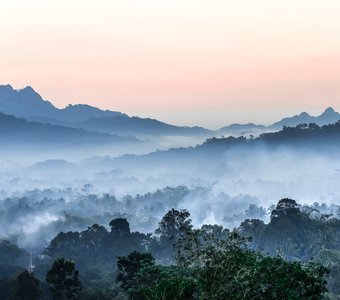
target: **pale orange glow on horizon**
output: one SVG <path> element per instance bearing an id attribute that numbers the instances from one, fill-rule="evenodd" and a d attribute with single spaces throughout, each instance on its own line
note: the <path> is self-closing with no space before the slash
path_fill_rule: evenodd
<path id="1" fill-rule="evenodd" d="M 243 122 L 249 121 L 268 123 L 288 113 L 302 111 L 319 112 L 328 106 L 340 109 L 340 1 L 302 0 L 298 1 L 246 0 L 233 1 L 225 0 L 132 0 L 67 1 L 38 0 L 28 1 L 12 0 L 2 3 L 0 11 L 0 84 L 12 84 L 16 89 L 30 84 L 46 99 L 61 107 L 71 103 L 86 103 L 100 107 L 145 116 L 159 117 L 168 122 L 190 125 L 195 124 L 215 127 L 238 121 Z"/>

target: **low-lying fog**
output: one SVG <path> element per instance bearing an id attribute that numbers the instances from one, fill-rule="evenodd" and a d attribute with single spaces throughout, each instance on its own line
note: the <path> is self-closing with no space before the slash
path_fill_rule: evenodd
<path id="1" fill-rule="evenodd" d="M 287 197 L 292 198 L 303 204 L 315 202 L 340 205 L 340 194 L 337 189 L 340 178 L 340 158 L 330 153 L 283 148 L 274 150 L 263 148 L 251 150 L 238 147 L 227 151 L 218 157 L 190 155 L 186 154 L 161 152 L 141 157 L 128 157 L 116 158 L 112 155 L 84 157 L 74 154 L 73 160 L 66 160 L 64 153 L 52 156 L 50 160 L 46 160 L 46 153 L 36 152 L 32 155 L 28 156 L 24 149 L 16 149 L 17 159 L 1 160 L 0 185 L 0 238 L 8 238 L 27 248 L 42 249 L 59 231 L 82 230 L 95 222 L 106 226 L 113 217 L 126 216 L 134 231 L 151 231 L 155 229 L 161 217 L 171 208 L 186 208 L 191 213 L 194 225 L 198 226 L 203 223 L 217 223 L 230 228 L 237 226 L 247 215 L 246 211 L 251 203 L 268 208 L 282 198 Z M 125 152 L 141 154 L 145 152 L 131 149 Z M 259 212 L 258 218 L 268 219 L 268 215 Z"/>

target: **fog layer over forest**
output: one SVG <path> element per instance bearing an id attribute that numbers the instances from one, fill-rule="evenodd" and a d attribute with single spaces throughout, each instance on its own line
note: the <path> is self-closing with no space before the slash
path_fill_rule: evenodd
<path id="1" fill-rule="evenodd" d="M 199 226 L 203 224 L 219 224 L 229 228 L 235 227 L 247 217 L 245 212 L 251 204 L 264 208 L 256 217 L 267 221 L 271 206 L 284 197 L 296 199 L 300 203 L 311 204 L 315 202 L 331 205 L 329 209 L 335 214 L 339 202 L 338 183 L 340 179 L 340 159 L 337 154 L 339 146 L 336 138 L 340 131 L 336 130 L 336 136 L 330 134 L 334 127 L 326 127 L 316 134 L 315 129 L 307 127 L 286 129 L 275 134 L 265 134 L 258 138 L 230 138 L 210 139 L 202 144 L 187 148 L 174 148 L 142 155 L 131 154 L 120 156 L 112 156 L 109 150 L 105 155 L 76 159 L 78 149 L 74 149 L 74 160 L 66 160 L 62 149 L 50 159 L 45 160 L 46 153 L 41 153 L 43 160 L 39 160 L 39 149 L 27 161 L 20 159 L 26 157 L 24 148 L 17 147 L 18 160 L 2 161 L 0 180 L 0 189 L 1 238 L 9 239 L 26 248 L 43 249 L 51 238 L 60 231 L 77 230 L 94 223 L 105 225 L 114 217 L 124 216 L 129 222 L 133 230 L 146 232 L 155 227 L 162 216 L 171 208 L 186 209 L 192 213 L 194 226 Z M 294 142 L 297 134 L 302 136 L 298 143 Z M 129 153 L 137 153 L 133 146 L 128 153 Z M 334 125 L 337 130 L 339 125 Z"/>
<path id="2" fill-rule="evenodd" d="M 340 294 L 339 283 L 340 254 L 339 250 L 340 198 L 338 187 L 340 180 L 340 114 L 329 108 L 320 116 L 314 117 L 306 113 L 284 119 L 270 126 L 251 124 L 235 124 L 214 130 L 197 127 L 175 126 L 156 120 L 129 116 L 120 112 L 106 111 L 85 105 L 77 105 L 59 109 L 43 99 L 31 88 L 16 91 L 10 86 L 0 86 L 0 261 L 0 300 L 22 299 L 22 295 L 32 294 L 33 299 L 59 299 L 63 295 L 73 299 L 97 300 L 116 299 L 244 299 L 246 294 L 250 299 L 318 299 L 322 296 L 332 297 Z M 66 266 L 72 271 L 72 281 L 59 277 Z M 215 297 L 223 289 L 223 296 Z"/>

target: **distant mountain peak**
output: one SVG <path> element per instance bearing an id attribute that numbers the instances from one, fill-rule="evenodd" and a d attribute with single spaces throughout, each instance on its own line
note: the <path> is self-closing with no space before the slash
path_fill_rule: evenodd
<path id="1" fill-rule="evenodd" d="M 68 105 L 65 109 L 57 109 L 53 104 L 48 101 L 43 99 L 31 86 L 27 86 L 21 89 L 13 89 L 11 85 L 0 85 L 0 111 L 12 115 L 19 117 L 24 117 L 31 120 L 38 120 L 39 122 L 58 123 L 58 125 L 64 122 L 73 122 L 82 121 L 96 117 L 106 117 L 110 116 L 114 117 L 122 114 L 119 112 L 104 110 L 85 104 Z"/>
<path id="2" fill-rule="evenodd" d="M 82 109 L 96 109 L 100 110 L 99 109 L 90 105 L 86 104 L 69 104 L 64 108 L 67 109 L 79 109 L 77 108 Z"/>
<path id="3" fill-rule="evenodd" d="M 338 114 L 337 113 L 332 107 L 328 107 L 321 115 Z"/>
<path id="4" fill-rule="evenodd" d="M 14 92 L 14 90 L 12 86 L 8 84 L 6 85 L 0 85 L 0 97 L 5 97 L 9 95 Z"/>
<path id="5" fill-rule="evenodd" d="M 41 96 L 30 86 L 26 86 L 25 88 L 17 90 L 15 90 L 16 93 L 21 94 L 25 97 L 34 97 L 38 100 L 40 101 L 43 100 Z"/>
<path id="6" fill-rule="evenodd" d="M 27 92 L 35 92 L 33 88 L 31 86 L 27 86 L 25 87 L 16 91 L 21 92 L 19 91 Z"/>
<path id="7" fill-rule="evenodd" d="M 0 89 L 6 89 L 13 90 L 13 87 L 9 84 L 5 84 L 7 85 L 0 85 Z"/>
<path id="8" fill-rule="evenodd" d="M 303 113 L 300 113 L 299 117 L 310 117 L 310 114 L 306 112 L 301 112 Z"/>
<path id="9" fill-rule="evenodd" d="M 307 123 L 315 123 L 322 126 L 323 125 L 331 124 L 337 122 L 340 118 L 340 114 L 333 109 L 332 107 L 328 107 L 321 115 L 317 116 L 313 116 L 305 112 L 301 113 L 301 114 L 290 117 L 285 118 L 278 122 L 277 122 L 270 126 L 272 128 L 277 129 L 281 129 L 283 125 L 284 126 L 290 126 L 294 127 L 298 125 L 298 124 Z"/>

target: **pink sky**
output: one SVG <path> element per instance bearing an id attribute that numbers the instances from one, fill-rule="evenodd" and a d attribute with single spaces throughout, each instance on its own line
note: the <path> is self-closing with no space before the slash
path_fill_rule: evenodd
<path id="1" fill-rule="evenodd" d="M 37 0 L 27 1 L 12 0 L 1 3 L 0 18 L 0 84 L 11 83 L 16 89 L 30 84 L 46 99 L 61 107 L 69 103 L 85 103 L 134 115 L 155 117 L 173 123 L 190 125 L 197 124 L 213 128 L 234 122 L 251 122 L 268 123 L 286 115 L 306 110 L 312 113 L 318 113 L 329 105 L 340 110 L 340 0 L 284 0 L 239 0 L 235 1 L 223 0 L 128 0 L 68 1 Z"/>

